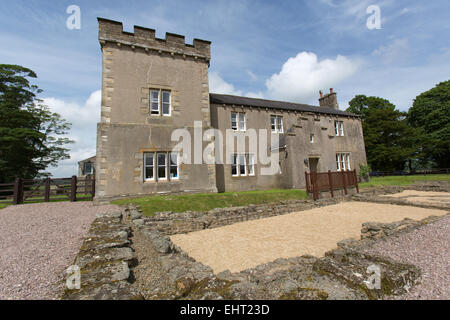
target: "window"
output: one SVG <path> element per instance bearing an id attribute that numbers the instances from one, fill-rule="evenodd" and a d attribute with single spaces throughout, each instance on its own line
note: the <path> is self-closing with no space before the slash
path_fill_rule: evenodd
<path id="1" fill-rule="evenodd" d="M 83 168 L 83 175 L 88 175 L 93 173 L 93 163 L 91 162 L 85 162 Z"/>
<path id="2" fill-rule="evenodd" d="M 255 156 L 253 154 L 249 154 L 248 157 L 248 175 L 250 176 L 254 176 L 255 174 Z"/>
<path id="3" fill-rule="evenodd" d="M 170 116 L 171 114 L 171 93 L 168 91 L 162 91 L 162 112 L 163 116 Z"/>
<path id="4" fill-rule="evenodd" d="M 171 114 L 171 93 L 170 91 L 158 90 L 150 90 L 150 111 L 151 115 L 157 115 L 170 116 Z"/>
<path id="5" fill-rule="evenodd" d="M 336 155 L 336 159 L 337 171 L 343 171 L 350 170 L 351 166 L 350 165 L 350 153 L 337 153 Z"/>
<path id="6" fill-rule="evenodd" d="M 245 113 L 240 113 L 232 112 L 231 115 L 231 126 L 232 130 L 237 131 L 245 131 L 246 129 L 246 122 Z"/>
<path id="7" fill-rule="evenodd" d="M 246 159 L 245 154 L 240 154 L 239 157 L 239 174 L 240 176 L 244 176 L 247 175 L 247 170 Z"/>
<path id="8" fill-rule="evenodd" d="M 314 134 L 311 134 L 310 137 L 310 143 L 313 144 L 314 142 Z"/>
<path id="9" fill-rule="evenodd" d="M 232 176 L 238 177 L 239 176 L 254 176 L 255 174 L 255 155 L 253 154 L 233 154 L 232 157 L 232 162 L 231 166 L 232 170 Z"/>
<path id="10" fill-rule="evenodd" d="M 344 172 L 346 169 L 345 158 L 345 154 L 341 154 L 341 167 Z"/>
<path id="11" fill-rule="evenodd" d="M 239 127 L 240 131 L 245 131 L 246 129 L 246 124 L 245 113 L 239 113 Z"/>
<path id="12" fill-rule="evenodd" d="M 271 129 L 273 133 L 282 133 L 284 132 L 283 123 L 283 117 L 281 116 L 271 116 Z"/>
<path id="13" fill-rule="evenodd" d="M 159 91 L 153 90 L 151 90 L 150 93 L 150 110 L 152 115 L 159 115 L 159 111 L 160 107 L 159 102 Z"/>
<path id="14" fill-rule="evenodd" d="M 154 153 L 145 153 L 144 156 L 144 178 L 146 181 L 150 180 L 154 180 Z"/>
<path id="15" fill-rule="evenodd" d="M 172 180 L 177 179 L 179 178 L 178 167 L 178 154 L 176 153 L 170 153 L 169 159 L 170 163 L 169 162 L 170 179 Z"/>
<path id="16" fill-rule="evenodd" d="M 338 136 L 344 136 L 344 126 L 343 121 L 336 121 L 334 122 L 335 124 L 335 135 Z"/>
<path id="17" fill-rule="evenodd" d="M 158 180 L 166 180 L 167 178 L 167 157 L 166 153 L 158 153 L 157 156 L 157 176 Z"/>
<path id="18" fill-rule="evenodd" d="M 237 154 L 233 154 L 232 157 L 232 176 L 238 176 L 237 165 L 238 165 L 237 158 Z"/>

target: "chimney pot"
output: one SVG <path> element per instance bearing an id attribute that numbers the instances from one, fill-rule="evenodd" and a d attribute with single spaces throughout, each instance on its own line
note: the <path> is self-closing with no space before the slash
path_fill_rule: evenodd
<path id="1" fill-rule="evenodd" d="M 333 93 L 333 88 L 330 88 L 330 93 Z"/>
<path id="2" fill-rule="evenodd" d="M 320 98 L 323 98 L 323 93 L 324 92 L 320 91 L 319 90 Z"/>

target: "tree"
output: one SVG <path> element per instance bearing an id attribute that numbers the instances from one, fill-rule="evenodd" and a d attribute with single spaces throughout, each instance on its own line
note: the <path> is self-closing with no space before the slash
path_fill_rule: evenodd
<path id="1" fill-rule="evenodd" d="M 377 97 L 368 97 L 364 95 L 358 95 L 349 102 L 349 107 L 346 111 L 356 114 L 361 116 L 366 150 L 367 160 L 372 169 L 377 170 L 386 171 L 403 170 L 408 161 L 417 156 L 418 151 L 417 146 L 420 135 L 419 131 L 414 129 L 409 126 L 406 118 L 406 113 L 396 110 L 394 105 L 387 100 Z"/>
<path id="2" fill-rule="evenodd" d="M 73 142 L 67 138 L 62 136 L 68 133 L 71 125 L 58 114 L 50 111 L 37 96 L 43 91 L 29 82 L 28 78 L 37 78 L 36 73 L 29 69 L 21 66 L 0 64 L 0 183 L 9 182 L 18 177 L 30 179 L 40 175 L 49 175 L 41 172 L 50 166 L 55 166 L 59 160 L 69 159 L 68 149 L 63 146 Z"/>
<path id="3" fill-rule="evenodd" d="M 431 161 L 437 166 L 441 168 L 450 168 L 450 80 L 440 83 L 435 87 L 417 96 L 413 104 L 408 113 L 408 121 L 411 126 L 420 129 L 424 132 L 423 141 L 423 162 Z"/>

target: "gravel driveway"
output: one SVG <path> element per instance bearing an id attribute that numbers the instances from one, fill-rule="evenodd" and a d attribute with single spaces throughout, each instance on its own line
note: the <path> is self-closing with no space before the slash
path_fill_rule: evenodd
<path id="1" fill-rule="evenodd" d="M 87 233 L 97 213 L 103 213 L 117 211 L 118 207 L 113 205 L 95 206 L 90 202 L 58 202 L 10 206 L 0 211 L 0 299 L 58 299 L 61 287 L 61 283 L 66 269 L 73 261 L 82 243 L 82 239 Z"/>
<path id="2" fill-rule="evenodd" d="M 387 256 L 397 261 L 412 264 L 421 268 L 422 272 L 422 282 L 405 295 L 396 297 L 394 299 L 433 299 L 450 300 L 450 294 L 450 217 L 448 215 L 442 219 L 408 233 L 403 234 L 377 242 L 368 252 Z"/>

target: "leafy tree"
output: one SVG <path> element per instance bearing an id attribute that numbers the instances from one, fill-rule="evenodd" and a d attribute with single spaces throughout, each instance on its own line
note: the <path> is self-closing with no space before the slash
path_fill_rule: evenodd
<path id="1" fill-rule="evenodd" d="M 440 168 L 450 168 L 450 80 L 439 84 L 435 87 L 419 95 L 414 101 L 413 106 L 409 109 L 408 116 L 408 122 L 414 127 L 422 130 L 423 134 L 423 153 L 422 162 L 430 161 Z"/>
<path id="2" fill-rule="evenodd" d="M 48 175 L 48 173 L 39 174 L 49 166 L 56 166 L 58 160 L 69 159 L 68 149 L 64 148 L 65 144 L 73 143 L 70 139 L 60 136 L 67 134 L 70 129 L 71 124 L 61 118 L 59 114 L 51 112 L 47 106 L 43 105 L 42 100 L 37 97 L 42 91 L 38 86 L 31 84 L 28 79 L 37 77 L 34 71 L 21 66 L 0 64 L 0 182 L 10 182 L 17 177 L 30 179 L 40 175 Z"/>
<path id="3" fill-rule="evenodd" d="M 371 168 L 375 170 L 387 171 L 402 170 L 410 159 L 416 157 L 418 152 L 417 146 L 420 135 L 419 131 L 409 126 L 406 117 L 406 113 L 396 110 L 394 105 L 387 100 L 377 97 L 368 97 L 364 95 L 358 95 L 349 102 L 349 108 L 345 110 L 361 116 L 366 150 L 367 160 Z"/>

